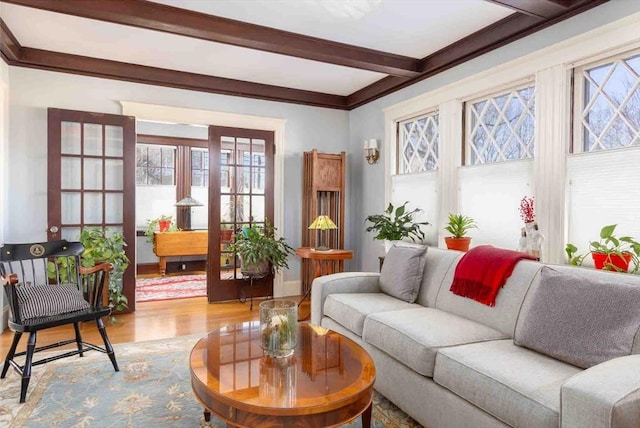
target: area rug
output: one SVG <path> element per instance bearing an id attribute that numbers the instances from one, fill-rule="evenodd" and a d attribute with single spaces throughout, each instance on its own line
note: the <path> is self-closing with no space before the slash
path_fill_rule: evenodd
<path id="1" fill-rule="evenodd" d="M 77 357 L 67 358 L 35 367 L 25 404 L 18 404 L 20 377 L 12 370 L 0 384 L 0 426 L 16 428 L 55 427 L 155 427 L 208 427 L 223 428 L 225 424 L 213 416 L 210 422 L 204 421 L 202 408 L 191 391 L 188 359 L 190 351 L 203 334 L 165 340 L 114 345 L 121 372 L 115 373 L 106 355 L 95 352 L 88 353 L 81 359 Z M 374 400 L 373 416 L 375 428 L 419 428 L 418 424 L 382 396 L 376 393 Z M 343 428 L 360 428 L 362 422 L 358 419 Z"/>
<path id="2" fill-rule="evenodd" d="M 206 275 L 200 274 L 195 275 L 188 275 L 170 276 L 151 278 L 141 278 L 136 280 L 136 302 L 163 300 L 206 296 Z"/>

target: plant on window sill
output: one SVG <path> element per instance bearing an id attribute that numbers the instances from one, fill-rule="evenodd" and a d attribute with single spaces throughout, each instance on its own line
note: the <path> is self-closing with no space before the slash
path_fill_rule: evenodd
<path id="1" fill-rule="evenodd" d="M 463 251 L 468 251 L 471 238 L 466 236 L 468 231 L 473 228 L 477 228 L 477 224 L 473 218 L 460 214 L 456 214 L 450 213 L 448 219 L 448 224 L 444 229 L 452 235 L 444 238 L 448 249 L 453 249 Z"/>
<path id="2" fill-rule="evenodd" d="M 577 254 L 578 250 L 576 246 L 570 243 L 566 246 L 565 251 L 571 265 L 581 266 L 587 256 L 591 254 L 597 269 L 609 270 L 637 274 L 640 270 L 640 243 L 633 238 L 628 236 L 616 237 L 614 233 L 617 224 L 604 226 L 600 231 L 600 241 L 591 241 L 589 244 L 589 251 L 584 254 Z"/>

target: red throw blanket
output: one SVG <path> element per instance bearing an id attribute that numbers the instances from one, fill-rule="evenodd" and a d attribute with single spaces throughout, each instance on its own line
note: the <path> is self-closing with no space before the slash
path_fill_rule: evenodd
<path id="1" fill-rule="evenodd" d="M 450 289 L 454 294 L 473 299 L 488 306 L 495 306 L 495 301 L 497 294 L 513 271 L 518 261 L 522 259 L 534 259 L 534 257 L 525 253 L 484 245 L 473 248 L 464 255 L 457 264 L 452 285 Z"/>

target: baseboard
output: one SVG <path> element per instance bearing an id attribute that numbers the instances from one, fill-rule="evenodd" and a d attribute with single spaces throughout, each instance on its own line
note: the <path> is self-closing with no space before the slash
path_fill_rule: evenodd
<path id="1" fill-rule="evenodd" d="M 283 284 L 283 292 L 281 296 L 275 296 L 275 297 L 298 296 L 301 294 L 301 281 L 299 280 L 295 280 L 293 281 L 284 281 Z"/>

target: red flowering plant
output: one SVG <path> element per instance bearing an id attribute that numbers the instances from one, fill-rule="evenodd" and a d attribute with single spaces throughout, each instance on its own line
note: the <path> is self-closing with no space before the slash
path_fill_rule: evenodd
<path id="1" fill-rule="evenodd" d="M 534 204 L 534 197 L 530 197 L 524 196 L 521 201 L 519 209 L 522 220 L 526 223 L 531 223 L 535 221 Z"/>

